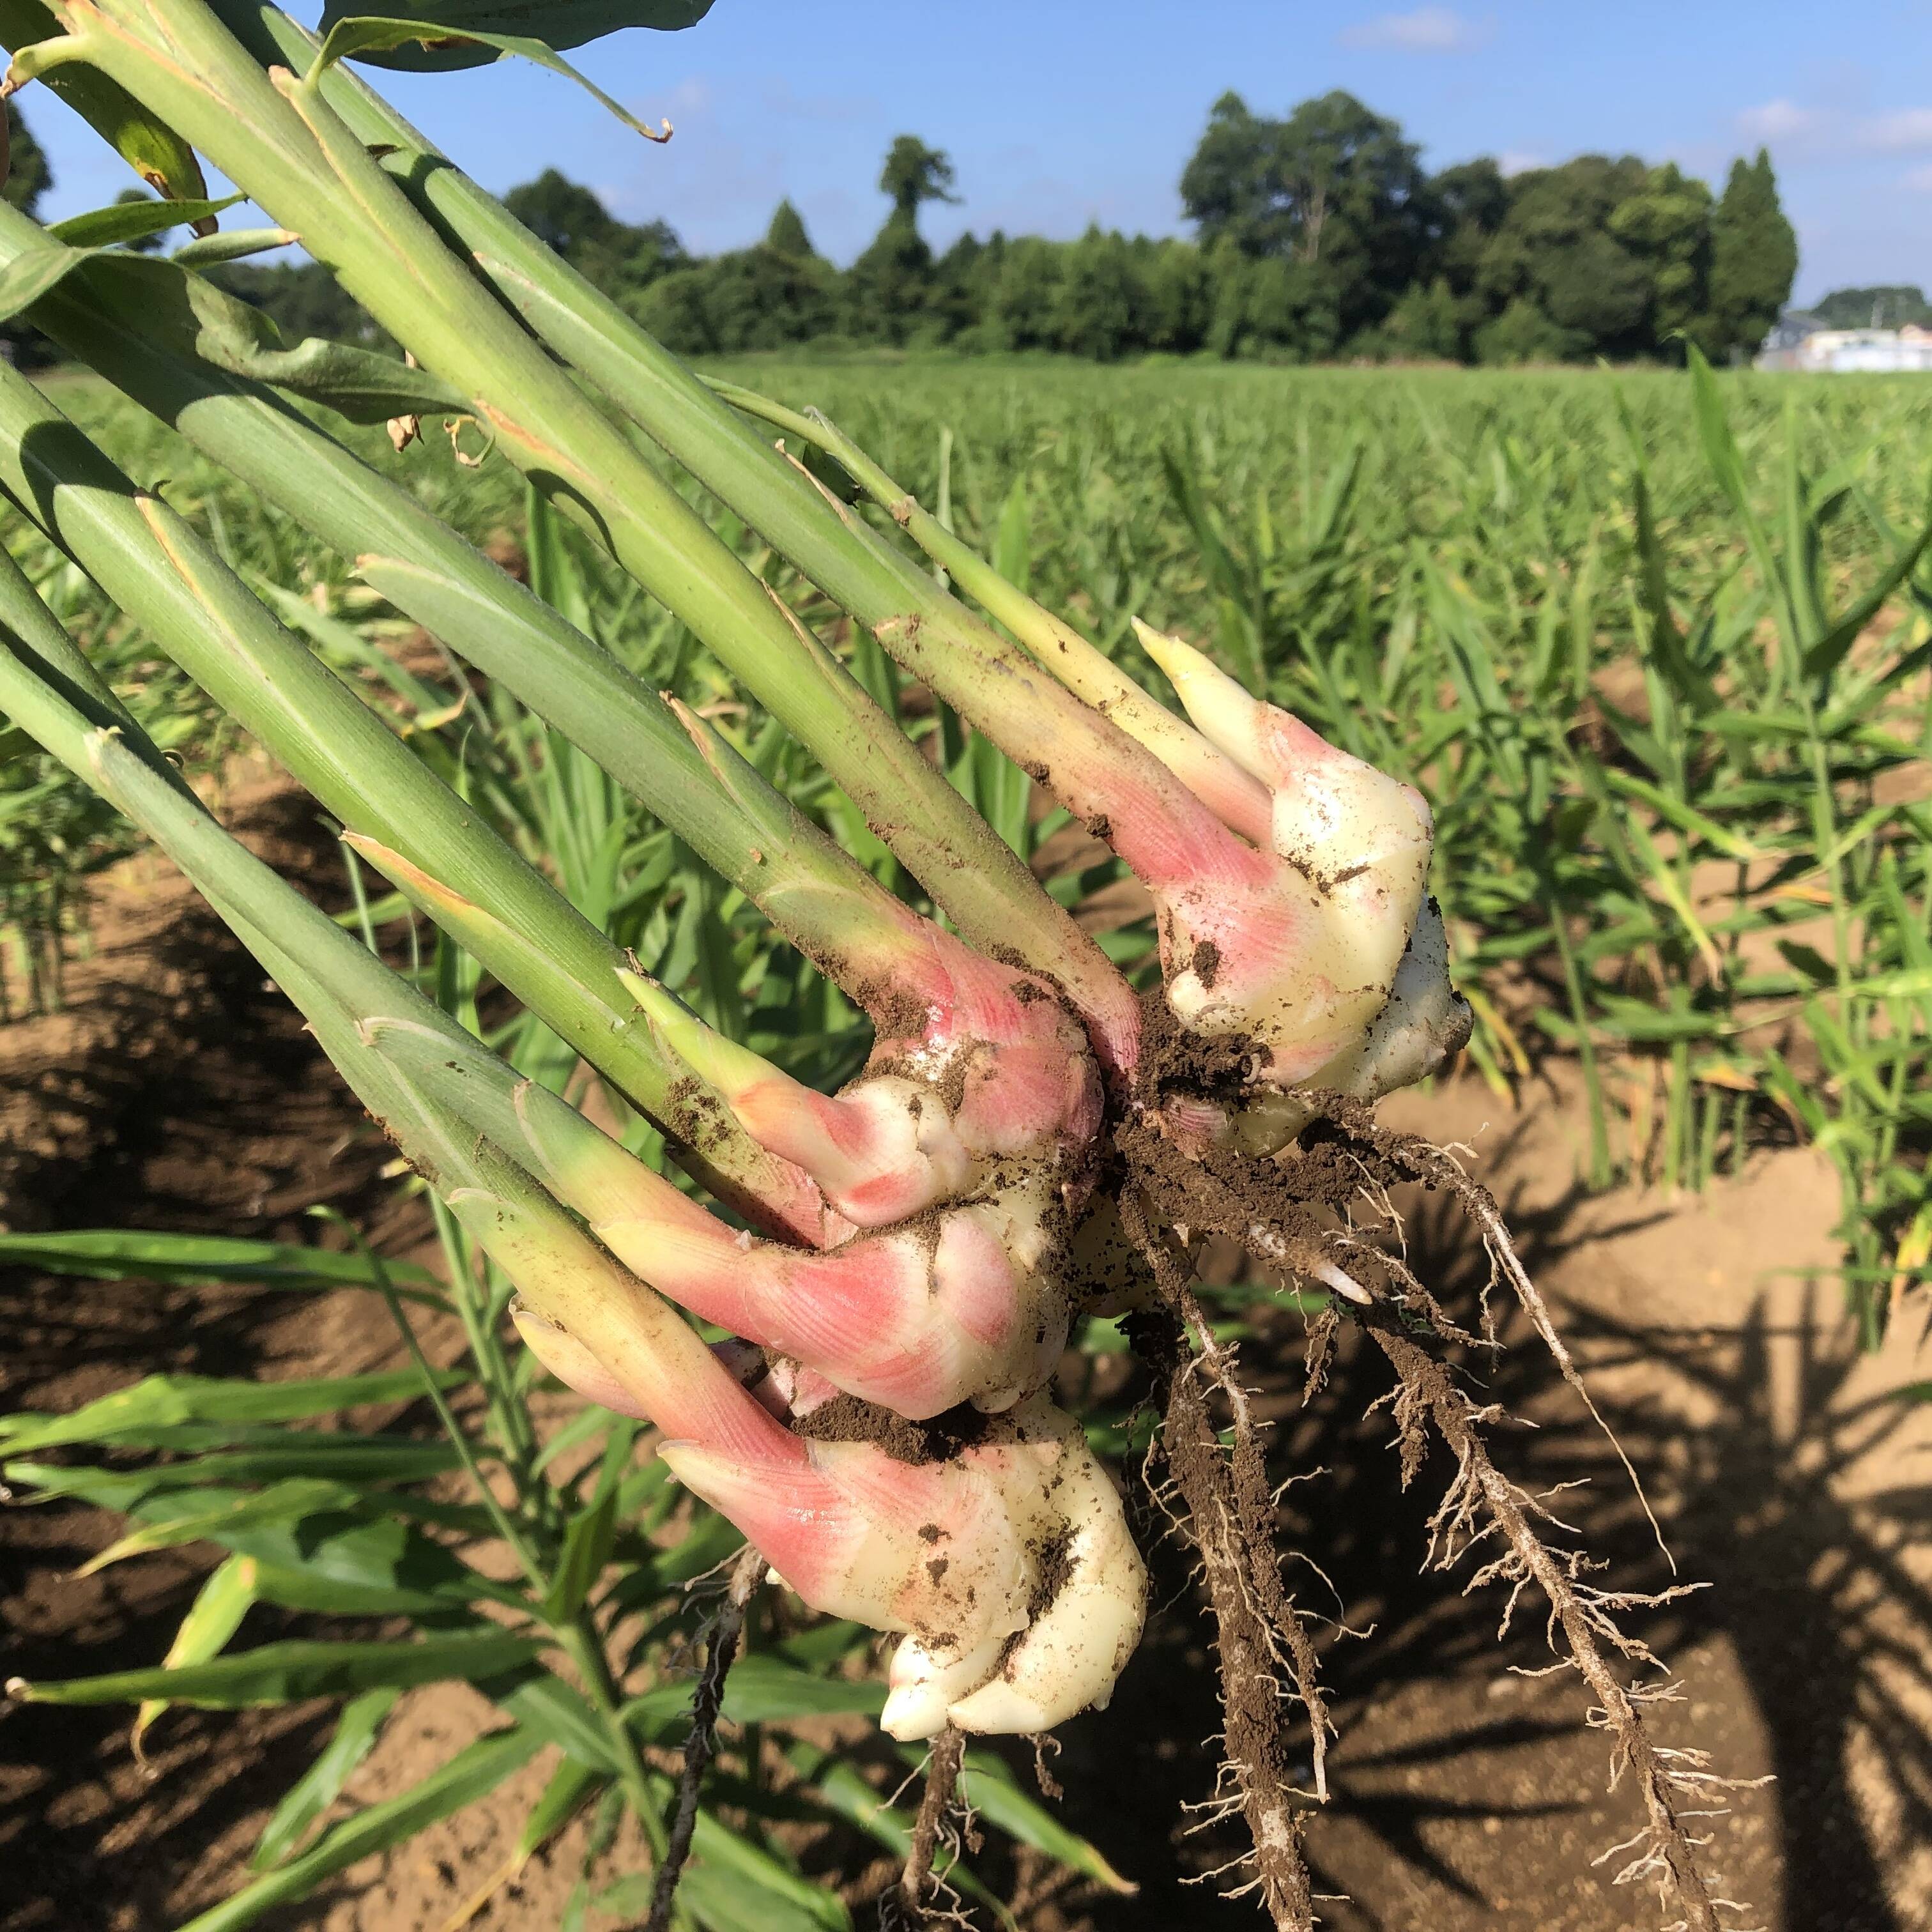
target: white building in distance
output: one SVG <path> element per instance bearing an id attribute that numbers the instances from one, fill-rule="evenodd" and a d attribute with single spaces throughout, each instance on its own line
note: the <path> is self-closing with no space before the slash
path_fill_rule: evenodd
<path id="1" fill-rule="evenodd" d="M 1898 328 L 1830 329 L 1817 327 L 1813 317 L 1792 314 L 1774 328 L 1754 364 L 1757 369 L 1821 373 L 1932 373 L 1932 330 L 1912 323 Z"/>

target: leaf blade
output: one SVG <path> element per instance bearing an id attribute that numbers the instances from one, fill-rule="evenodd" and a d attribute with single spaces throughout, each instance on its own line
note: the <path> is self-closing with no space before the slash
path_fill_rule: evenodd
<path id="1" fill-rule="evenodd" d="M 472 1680 L 499 1674 L 533 1660 L 544 1648 L 543 1640 L 522 1636 L 490 1626 L 396 1642 L 359 1642 L 299 1640 L 276 1642 L 179 1669 L 152 1668 L 43 1682 L 15 1678 L 8 1689 L 25 1702 L 68 1706 L 138 1702 L 153 1696 L 208 1709 L 234 1709 L 457 1678 Z"/>

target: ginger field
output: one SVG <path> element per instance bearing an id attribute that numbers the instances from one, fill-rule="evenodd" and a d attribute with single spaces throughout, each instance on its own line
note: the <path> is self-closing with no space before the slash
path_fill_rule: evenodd
<path id="1" fill-rule="evenodd" d="M 1928 568 L 1922 562 L 1932 392 L 1911 379 L 1625 373 L 1304 370 L 1166 363 L 1120 369 L 1026 362 L 811 363 L 756 359 L 716 372 L 796 407 L 820 406 L 924 504 L 1158 686 L 1129 628 L 1133 615 L 1202 641 L 1238 676 L 1426 794 L 1438 819 L 1436 871 L 1460 982 L 1478 1014 L 1470 1059 L 1500 1094 L 1560 1060 L 1580 1072 L 1579 1178 L 1695 1190 L 1767 1147 L 1815 1142 L 1840 1176 L 1845 1288 L 1870 1337 L 1925 1270 L 1932 1214 L 1924 1174 L 1926 1033 L 1932 1022 Z M 135 475 L 192 516 L 282 616 L 554 870 L 591 915 L 711 1011 L 743 1003 L 758 1043 L 819 1078 L 843 1003 L 805 969 L 776 964 L 757 922 L 701 886 L 666 833 L 502 695 L 481 688 L 299 533 L 92 377 L 53 375 L 60 402 Z M 688 638 L 573 534 L 549 525 L 526 547 L 523 482 L 466 427 L 454 444 L 436 424 L 400 456 L 375 432 L 361 443 L 459 527 L 570 584 L 609 647 L 713 716 L 794 786 L 817 782 Z M 126 848 L 114 816 L 47 760 L 11 745 L 0 802 L 0 952 L 10 1012 L 58 1006 L 65 963 L 87 950 L 87 878 Z M 901 678 L 881 651 L 833 626 L 866 680 L 914 722 L 986 814 L 1129 962 L 1149 954 L 1142 908 L 1104 850 L 1030 806 L 1025 777 Z M 234 747 L 212 707 L 16 519 L 16 551 L 159 740 L 212 782 Z M 914 890 L 844 802 L 818 782 L 816 809 L 897 887 Z M 808 616 L 814 594 L 770 560 L 772 582 Z"/>

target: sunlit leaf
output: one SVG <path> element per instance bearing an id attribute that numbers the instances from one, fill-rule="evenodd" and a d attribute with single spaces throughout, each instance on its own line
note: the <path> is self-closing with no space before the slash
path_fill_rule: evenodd
<path id="1" fill-rule="evenodd" d="M 250 1424 L 296 1420 L 369 1405 L 408 1401 L 422 1391 L 421 1378 L 413 1369 L 351 1376 L 274 1382 L 154 1375 L 84 1406 L 67 1416 L 22 1414 L 0 1418 L 0 1449 L 10 1456 L 36 1454 L 52 1447 L 97 1441 L 138 1446 L 148 1432 L 188 1423 Z M 454 1387 L 464 1377 L 452 1370 L 443 1384 Z"/>
<path id="2" fill-rule="evenodd" d="M 431 1634 L 415 1640 L 366 1643 L 297 1640 L 273 1643 L 178 1670 L 135 1670 L 52 1682 L 14 1679 L 10 1688 L 25 1702 L 65 1705 L 111 1704 L 155 1698 L 214 1710 L 284 1703 L 311 1697 L 348 1695 L 378 1687 L 400 1688 L 452 1678 L 471 1680 L 497 1675 L 536 1657 L 543 1642 L 490 1627 Z"/>
<path id="3" fill-rule="evenodd" d="M 478 1738 L 410 1790 L 364 1809 L 326 1832 L 314 1846 L 178 1929 L 179 1932 L 236 1932 L 276 1906 L 306 1898 L 327 1879 L 362 1859 L 401 1844 L 435 1821 L 484 1797 L 529 1761 L 542 1746 L 538 1740 L 517 1728 Z"/>
<path id="4" fill-rule="evenodd" d="M 365 1691 L 344 1704 L 328 1743 L 280 1802 L 269 1818 L 249 1862 L 250 1869 L 260 1873 L 283 1863 L 296 1852 L 311 1827 L 332 1804 L 374 1745 L 382 1724 L 401 1694 L 398 1689 L 383 1688 Z"/>
<path id="5" fill-rule="evenodd" d="M 50 224 L 46 232 L 72 248 L 89 250 L 133 241 L 165 232 L 173 227 L 212 222 L 216 217 L 246 198 L 238 194 L 218 200 L 143 200 L 116 202 Z"/>
<path id="6" fill-rule="evenodd" d="M 528 36 L 555 50 L 568 49 L 614 32 L 637 26 L 668 31 L 692 27 L 709 12 L 712 0 L 422 0 L 408 7 L 409 14 L 431 32 L 432 43 L 404 41 L 392 47 L 368 47 L 356 56 L 376 65 L 415 70 L 448 70 L 485 63 L 499 57 L 496 46 L 460 40 L 465 32 Z M 338 0 L 327 0 L 321 22 L 323 32 L 367 10 Z"/>
<path id="7" fill-rule="evenodd" d="M 206 1578 L 178 1628 L 164 1660 L 164 1668 L 175 1669 L 206 1661 L 219 1653 L 236 1632 L 247 1612 L 256 1600 L 256 1564 L 249 1558 L 230 1556 Z M 152 1699 L 142 1702 L 133 1726 L 132 1743 L 138 1757 L 143 1734 L 166 1707 L 164 1701 Z"/>

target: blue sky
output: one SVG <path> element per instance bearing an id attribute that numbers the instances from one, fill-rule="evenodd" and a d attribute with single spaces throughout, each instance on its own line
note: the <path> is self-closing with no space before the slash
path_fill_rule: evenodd
<path id="1" fill-rule="evenodd" d="M 1487 152 L 1516 168 L 1593 150 L 1673 160 L 1719 184 L 1733 154 L 1768 144 L 1801 242 L 1800 298 L 1846 284 L 1898 280 L 1932 286 L 1932 0 L 1876 0 L 1846 16 L 1814 0 L 1624 0 L 1612 8 L 1553 0 L 1464 8 L 1297 4 L 1282 0 L 976 0 L 969 8 L 916 0 L 718 0 L 709 18 L 684 34 L 626 33 L 580 51 L 601 84 L 646 116 L 669 116 L 678 133 L 664 148 L 639 142 L 564 81 L 520 63 L 436 79 L 380 77 L 402 107 L 486 184 L 500 190 L 551 164 L 592 185 L 627 219 L 662 215 L 702 253 L 755 239 L 782 194 L 798 204 L 819 247 L 842 261 L 863 247 L 884 212 L 874 187 L 881 153 L 897 131 L 915 131 L 955 158 L 962 202 L 927 213 L 927 233 L 941 244 L 966 226 L 1075 236 L 1090 221 L 1153 232 L 1185 232 L 1175 183 L 1214 98 L 1232 86 L 1262 112 L 1339 86 L 1401 121 L 1432 166 Z M 57 178 L 49 212 L 66 214 L 112 199 L 118 166 L 43 89 L 28 89 L 20 104 L 49 149 Z"/>

